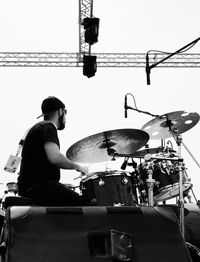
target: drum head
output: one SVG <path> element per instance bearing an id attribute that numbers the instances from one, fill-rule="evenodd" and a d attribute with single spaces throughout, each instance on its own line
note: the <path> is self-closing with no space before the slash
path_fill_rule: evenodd
<path id="1" fill-rule="evenodd" d="M 129 175 L 129 173 L 124 171 L 112 170 L 108 171 L 101 171 L 89 173 L 86 178 L 83 179 L 82 182 L 86 182 L 90 180 L 97 179 L 95 178 L 100 178 L 110 176 L 116 176 L 125 175 Z"/>
<path id="2" fill-rule="evenodd" d="M 171 185 L 171 187 L 164 189 L 159 193 L 158 194 L 154 196 L 154 201 L 156 202 L 168 200 L 173 198 L 179 195 L 179 184 L 177 183 L 173 185 Z M 189 189 L 190 191 L 190 189 L 192 185 L 189 183 L 184 183 L 183 186 L 183 192 L 187 192 Z"/>

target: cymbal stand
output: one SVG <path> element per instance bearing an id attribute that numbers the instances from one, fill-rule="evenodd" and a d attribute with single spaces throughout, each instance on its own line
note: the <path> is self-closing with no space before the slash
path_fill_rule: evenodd
<path id="1" fill-rule="evenodd" d="M 170 128 L 169 127 L 170 132 L 173 136 L 177 144 L 178 148 L 178 165 L 179 183 L 179 199 L 178 204 L 180 209 L 179 210 L 179 218 L 180 228 L 183 238 L 185 238 L 185 233 L 184 216 L 184 205 L 183 188 L 183 182 L 184 170 L 185 168 L 183 164 L 183 159 L 181 153 L 181 149 L 182 139 L 181 135 L 176 131 L 178 130 L 173 130 Z"/>
<path id="2" fill-rule="evenodd" d="M 153 172 L 153 161 L 151 161 L 147 164 L 149 165 L 147 169 L 148 177 L 146 181 L 147 182 L 148 198 L 148 206 L 154 206 L 153 190 L 155 182 L 155 179 L 152 178 Z"/>

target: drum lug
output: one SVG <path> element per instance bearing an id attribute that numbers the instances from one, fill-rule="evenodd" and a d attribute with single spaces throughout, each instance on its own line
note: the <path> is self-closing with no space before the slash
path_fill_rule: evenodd
<path id="1" fill-rule="evenodd" d="M 80 190 L 82 191 L 86 190 L 86 188 L 83 183 L 82 181 L 80 184 Z"/>
<path id="2" fill-rule="evenodd" d="M 101 187 L 105 185 L 105 181 L 101 179 L 99 181 L 99 186 L 101 186 Z"/>
<path id="3" fill-rule="evenodd" d="M 122 184 L 124 184 L 124 185 L 128 183 L 128 179 L 125 177 L 123 177 L 122 180 Z"/>

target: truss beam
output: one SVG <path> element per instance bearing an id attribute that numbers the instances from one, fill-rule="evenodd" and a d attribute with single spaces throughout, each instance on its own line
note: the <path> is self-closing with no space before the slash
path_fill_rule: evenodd
<path id="1" fill-rule="evenodd" d="M 79 0 L 79 54 L 78 58 L 80 62 L 83 61 L 83 55 L 86 54 L 90 54 L 91 52 L 91 48 L 90 44 L 86 43 L 85 40 L 84 34 L 85 32 L 83 24 L 83 20 L 84 18 L 88 18 L 93 16 L 93 0 Z"/>
<path id="2" fill-rule="evenodd" d="M 79 67 L 83 66 L 79 53 L 68 53 L 62 52 L 58 53 L 30 52 L 0 52 L 0 66 L 3 67 L 67 67 Z M 146 53 L 92 53 L 97 56 L 97 67 L 146 67 Z M 167 60 L 163 63 L 158 65 L 157 67 L 187 67 L 200 68 L 200 54 L 196 53 L 189 53 L 187 54 L 178 54 Z M 151 53 L 149 56 L 149 61 L 150 65 L 159 61 L 167 56 L 159 53 Z"/>

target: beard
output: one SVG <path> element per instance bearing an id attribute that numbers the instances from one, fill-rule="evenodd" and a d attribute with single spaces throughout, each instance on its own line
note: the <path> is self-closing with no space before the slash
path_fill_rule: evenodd
<path id="1" fill-rule="evenodd" d="M 59 125 L 58 130 L 63 130 L 65 127 L 64 115 L 63 113 L 61 117 L 60 115 L 58 122 L 59 122 Z"/>

